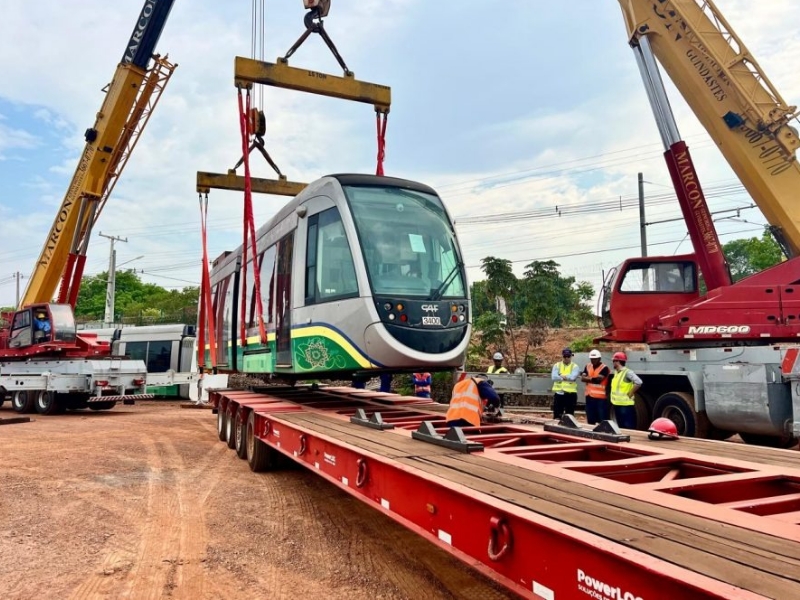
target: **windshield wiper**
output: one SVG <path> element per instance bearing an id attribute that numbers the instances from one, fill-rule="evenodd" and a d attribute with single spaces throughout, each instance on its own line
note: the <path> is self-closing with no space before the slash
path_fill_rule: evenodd
<path id="1" fill-rule="evenodd" d="M 453 268 L 443 281 L 441 285 L 430 295 L 429 300 L 436 300 L 440 299 L 443 292 L 450 284 L 463 266 L 463 262 L 458 262 Z"/>

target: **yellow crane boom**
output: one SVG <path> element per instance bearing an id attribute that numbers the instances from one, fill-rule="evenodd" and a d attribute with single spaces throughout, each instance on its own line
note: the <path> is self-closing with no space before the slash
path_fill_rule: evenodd
<path id="1" fill-rule="evenodd" d="M 646 35 L 654 54 L 771 225 L 773 231 L 789 257 L 800 255 L 800 204 L 793 200 L 800 188 L 800 169 L 795 154 L 800 142 L 796 129 L 789 124 L 797 115 L 796 107 L 787 105 L 740 39 L 711 0 L 619 0 L 632 45 Z"/>

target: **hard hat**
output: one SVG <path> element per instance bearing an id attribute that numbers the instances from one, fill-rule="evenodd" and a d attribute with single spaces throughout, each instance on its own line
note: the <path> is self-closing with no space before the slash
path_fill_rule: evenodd
<path id="1" fill-rule="evenodd" d="M 623 352 L 617 352 L 613 355 L 612 360 L 626 361 L 627 363 L 627 355 Z"/>
<path id="2" fill-rule="evenodd" d="M 492 356 L 493 360 L 503 360 L 504 357 L 503 357 L 502 353 L 498 352 L 497 352 Z"/>
<path id="3" fill-rule="evenodd" d="M 594 349 L 590 351 L 589 356 L 590 359 L 597 358 L 601 358 L 601 354 L 599 350 L 595 349 Z"/>
<path id="4" fill-rule="evenodd" d="M 667 418 L 662 417 L 654 420 L 648 429 L 648 436 L 650 440 L 663 439 L 668 439 L 675 440 L 679 439 L 677 428 L 674 422 Z"/>
<path id="5" fill-rule="evenodd" d="M 39 318 L 46 318 L 46 312 L 42 311 L 37 311 L 36 313 L 36 317 Z"/>
<path id="6" fill-rule="evenodd" d="M 567 347 L 562 350 L 562 356 L 572 356 L 573 354 L 572 350 L 571 349 Z"/>

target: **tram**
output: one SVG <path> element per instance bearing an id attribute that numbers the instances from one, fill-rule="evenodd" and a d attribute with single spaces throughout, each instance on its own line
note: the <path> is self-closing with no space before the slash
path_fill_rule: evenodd
<path id="1" fill-rule="evenodd" d="M 324 176 L 306 187 L 257 232 L 257 260 L 242 264 L 242 247 L 224 253 L 212 263 L 210 277 L 216 334 L 216 361 L 220 371 L 268 374 L 287 380 L 370 376 L 385 373 L 446 370 L 463 365 L 471 328 L 469 293 L 464 264 L 453 222 L 437 192 L 422 183 L 390 177 L 354 174 Z M 254 266 L 259 268 L 261 301 L 266 340 L 260 336 Z M 210 364 L 210 346 L 206 347 L 206 364 Z M 242 324 L 242 295 L 246 307 Z"/>

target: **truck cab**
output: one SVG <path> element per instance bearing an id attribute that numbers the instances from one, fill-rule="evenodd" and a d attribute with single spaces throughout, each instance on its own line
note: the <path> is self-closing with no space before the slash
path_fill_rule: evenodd
<path id="1" fill-rule="evenodd" d="M 49 344 L 72 345 L 76 344 L 76 326 L 74 317 L 71 307 L 67 304 L 34 304 L 19 310 L 9 315 L 9 329 L 7 338 L 0 338 L 0 351 L 5 350 L 29 349 L 35 346 L 44 346 Z"/>

